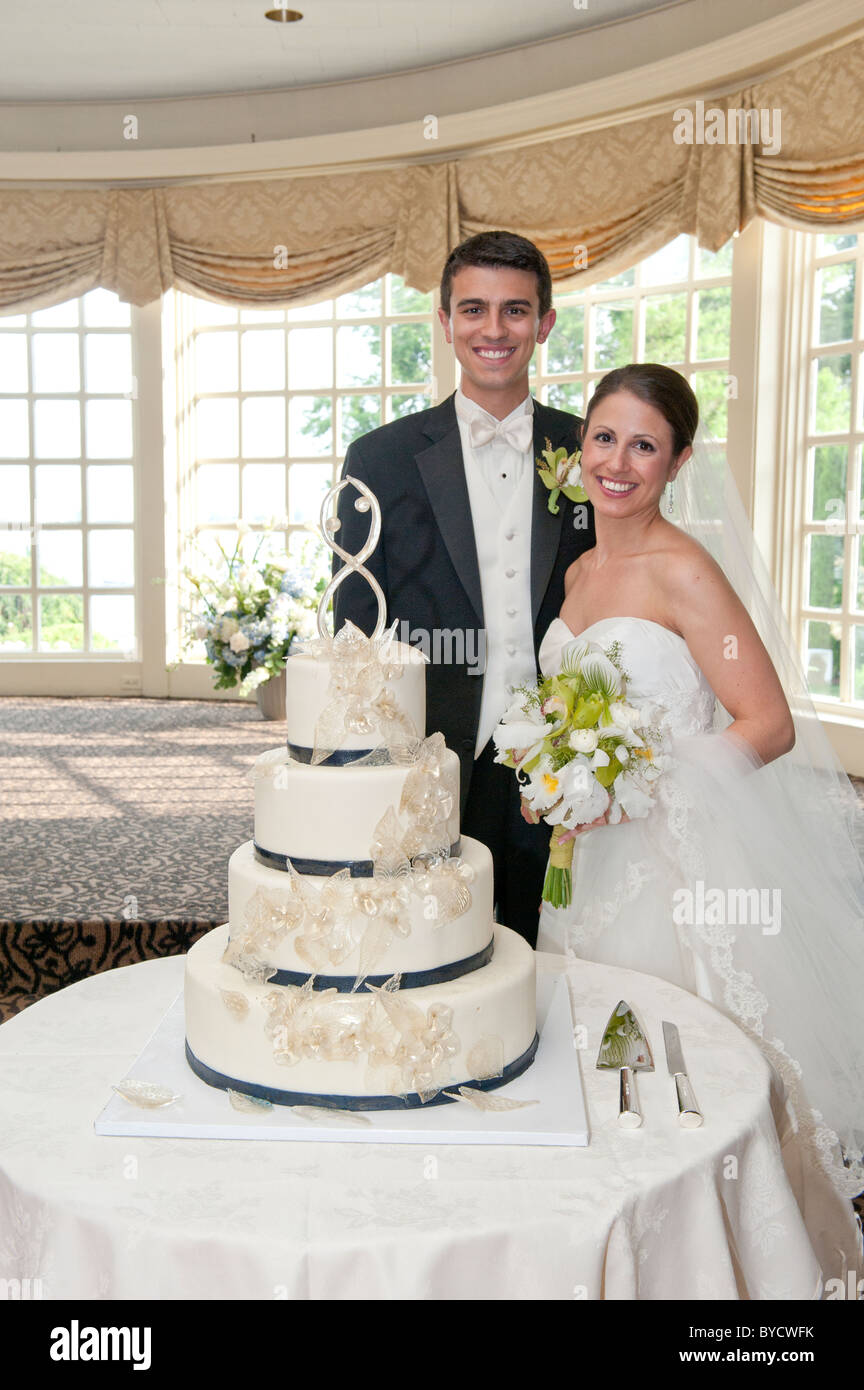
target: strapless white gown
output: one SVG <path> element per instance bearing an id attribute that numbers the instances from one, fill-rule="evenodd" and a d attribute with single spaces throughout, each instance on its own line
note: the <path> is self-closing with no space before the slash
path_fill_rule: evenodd
<path id="1" fill-rule="evenodd" d="M 790 800 L 789 766 L 783 781 L 740 739 L 723 731 L 730 721 L 681 636 L 652 621 L 631 616 L 603 619 L 575 635 L 560 618 L 552 622 L 539 651 L 543 675 L 560 671 L 562 649 L 577 635 L 605 647 L 619 640 L 629 703 L 662 705 L 675 765 L 657 781 L 657 804 L 645 819 L 590 829 L 575 840 L 572 903 L 564 909 L 542 906 L 537 948 L 633 969 L 664 978 L 711 1001 L 755 1039 L 784 1082 L 791 1115 L 812 1153 L 840 1190 L 851 1196 L 864 1187 L 864 1165 L 852 1171 L 839 1164 L 837 1136 L 858 1159 L 864 1147 L 864 937 L 860 881 L 827 872 L 831 849 L 819 840 L 817 790 L 803 780 Z"/>

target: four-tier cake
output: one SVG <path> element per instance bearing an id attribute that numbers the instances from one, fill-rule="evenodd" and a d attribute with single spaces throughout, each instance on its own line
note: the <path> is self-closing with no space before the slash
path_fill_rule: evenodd
<path id="1" fill-rule="evenodd" d="M 356 1109 L 398 1108 L 440 1103 L 459 1085 L 491 1090 L 527 1069 L 537 1049 L 534 952 L 521 936 L 494 921 L 492 859 L 486 846 L 459 833 L 459 761 L 438 733 L 425 738 L 425 657 L 387 632 L 367 637 L 347 622 L 333 638 L 318 623 L 323 636 L 288 660 L 286 670 L 287 747 L 263 754 L 256 763 L 254 840 L 239 847 L 229 862 L 229 922 L 202 938 L 188 953 L 185 980 L 186 1052 L 190 1067 L 209 1084 L 278 1103 Z"/>

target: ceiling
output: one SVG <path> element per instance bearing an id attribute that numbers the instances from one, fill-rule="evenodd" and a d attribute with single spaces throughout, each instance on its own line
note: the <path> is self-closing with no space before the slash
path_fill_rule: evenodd
<path id="1" fill-rule="evenodd" d="M 27 5 L 18 0 L 0 0 L 0 102 L 126 100 L 268 90 L 382 75 L 457 60 L 551 38 L 670 6 L 665 0 L 493 0 L 292 0 L 305 17 L 298 24 L 274 24 L 263 17 L 273 0 L 82 0 L 42 0 Z"/>

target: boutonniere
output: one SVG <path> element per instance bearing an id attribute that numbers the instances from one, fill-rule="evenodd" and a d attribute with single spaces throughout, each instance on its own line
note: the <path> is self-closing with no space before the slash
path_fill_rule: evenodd
<path id="1" fill-rule="evenodd" d="M 546 438 L 546 448 L 536 462 L 538 473 L 545 486 L 549 489 L 548 511 L 557 516 L 559 492 L 573 502 L 587 502 L 587 493 L 582 485 L 581 474 L 581 449 L 577 449 L 570 455 L 563 445 L 553 451 L 550 440 Z"/>

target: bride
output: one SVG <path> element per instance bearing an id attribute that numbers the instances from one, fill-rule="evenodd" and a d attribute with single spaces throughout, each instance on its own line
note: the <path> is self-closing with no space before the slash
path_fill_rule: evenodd
<path id="1" fill-rule="evenodd" d="M 582 481 L 595 512 L 596 546 L 576 560 L 566 575 L 564 604 L 541 643 L 540 662 L 544 675 L 558 673 L 576 636 L 605 648 L 619 641 L 629 703 L 661 705 L 675 763 L 657 782 L 657 803 L 646 818 L 609 824 L 605 816 L 575 831 L 572 902 L 565 908 L 542 907 L 537 947 L 658 975 L 713 1002 L 756 1041 L 782 1079 L 795 1125 L 813 1157 L 846 1197 L 864 1189 L 864 859 L 857 840 L 862 821 L 853 790 L 835 760 L 813 710 L 776 596 L 764 572 L 724 459 L 696 439 L 699 405 L 686 379 L 668 367 L 641 363 L 612 371 L 600 381 L 588 405 L 583 428 Z M 676 479 L 682 526 L 660 511 L 665 490 Z"/>

